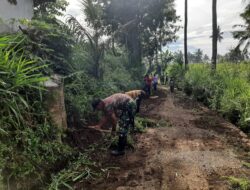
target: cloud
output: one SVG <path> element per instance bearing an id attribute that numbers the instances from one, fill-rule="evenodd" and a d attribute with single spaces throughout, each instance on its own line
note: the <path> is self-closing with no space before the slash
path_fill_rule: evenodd
<path id="1" fill-rule="evenodd" d="M 65 14 L 64 12 L 64 16 L 60 17 L 57 17 L 64 22 L 66 22 L 67 17 L 70 15 L 74 16 L 83 26 L 88 27 L 86 22 L 85 21 L 85 17 L 82 9 L 83 7 L 81 3 L 81 0 L 67 0 L 67 1 L 69 4 L 66 9 Z"/>
<path id="2" fill-rule="evenodd" d="M 188 0 L 188 15 L 189 19 L 188 24 L 188 45 L 189 51 L 194 51 L 199 48 L 203 50 L 207 54 L 211 57 L 212 47 L 212 40 L 210 37 L 212 33 L 212 0 Z M 218 26 L 219 24 L 223 33 L 224 31 L 224 38 L 222 42 L 218 44 L 218 53 L 222 54 L 226 53 L 229 49 L 237 44 L 237 41 L 232 38 L 231 32 L 237 29 L 232 27 L 237 24 L 242 24 L 242 20 L 239 15 L 243 10 L 245 6 L 242 0 L 217 0 Z M 82 11 L 81 0 L 68 0 L 69 4 L 66 11 L 66 15 L 69 14 L 75 16 L 84 26 L 86 23 L 84 20 L 84 16 Z M 174 51 L 183 50 L 183 28 L 177 34 L 180 38 L 174 43 L 171 44 L 163 49 L 169 48 Z M 181 20 L 179 23 L 182 27 L 184 24 L 184 0 L 176 0 L 176 6 L 177 14 L 181 16 Z"/>
<path id="3" fill-rule="evenodd" d="M 203 50 L 207 54 L 211 57 L 212 49 L 212 40 L 210 37 L 212 33 L 212 0 L 188 0 L 188 44 L 189 52 L 199 48 Z M 225 54 L 228 50 L 236 45 L 237 41 L 232 37 L 231 32 L 237 29 L 232 27 L 237 24 L 242 24 L 243 22 L 239 15 L 243 10 L 245 6 L 242 2 L 242 0 L 218 0 L 217 8 L 218 18 L 218 26 L 219 24 L 223 33 L 224 31 L 224 38 L 222 42 L 218 44 L 218 54 Z M 183 33 L 183 28 L 178 33 L 179 37 L 180 36 L 177 42 L 169 45 L 168 47 L 172 50 L 183 50 Z M 180 25 L 184 25 L 184 0 L 176 0 L 176 6 L 177 14 L 181 16 L 182 22 L 181 20 Z"/>

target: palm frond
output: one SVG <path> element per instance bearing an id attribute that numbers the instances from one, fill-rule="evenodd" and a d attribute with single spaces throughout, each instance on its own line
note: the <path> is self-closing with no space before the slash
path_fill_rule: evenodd
<path id="1" fill-rule="evenodd" d="M 78 41 L 82 41 L 87 38 L 91 44 L 92 42 L 93 44 L 93 38 L 90 32 L 88 32 L 88 31 L 85 27 L 84 28 L 81 24 L 74 16 L 70 15 L 69 15 L 66 20 L 67 23 L 69 24 L 71 32 L 74 34 Z"/>

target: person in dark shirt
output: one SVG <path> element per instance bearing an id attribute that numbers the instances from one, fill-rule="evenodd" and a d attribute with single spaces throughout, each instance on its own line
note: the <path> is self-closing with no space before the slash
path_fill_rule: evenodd
<path id="1" fill-rule="evenodd" d="M 151 95 L 151 88 L 152 78 L 147 74 L 146 76 L 145 74 L 144 80 L 145 86 L 145 90 L 148 97 Z"/>
<path id="2" fill-rule="evenodd" d="M 174 87 L 175 85 L 173 77 L 171 77 L 169 83 L 170 88 L 170 92 L 173 93 L 174 91 Z"/>

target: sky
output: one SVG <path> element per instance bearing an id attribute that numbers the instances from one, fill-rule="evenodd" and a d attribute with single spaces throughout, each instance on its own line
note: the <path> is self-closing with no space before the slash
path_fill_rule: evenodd
<path id="1" fill-rule="evenodd" d="M 212 46 L 212 39 L 208 36 L 211 36 L 212 32 L 212 0 L 188 0 L 188 13 L 189 17 L 188 30 L 188 51 L 193 52 L 199 48 L 211 58 Z M 217 0 L 217 4 L 218 24 L 221 28 L 221 31 L 224 32 L 222 43 L 218 43 L 218 54 L 224 55 L 229 49 L 233 47 L 237 44 L 237 40 L 234 40 L 231 33 L 235 24 L 242 24 L 243 22 L 239 15 L 243 11 L 245 6 L 242 0 Z M 68 0 L 70 4 L 67 8 L 66 14 L 70 14 L 74 16 L 78 19 L 83 21 L 82 13 L 81 8 L 81 3 L 77 0 Z M 169 49 L 173 51 L 183 50 L 183 28 L 176 34 L 180 37 L 176 42 L 168 45 L 165 49 Z M 176 5 L 177 15 L 181 17 L 180 25 L 184 27 L 184 0 L 176 0 Z"/>
<path id="2" fill-rule="evenodd" d="M 192 52 L 197 50 L 199 48 L 210 57 L 212 53 L 212 40 L 210 37 L 212 34 L 212 0 L 188 0 L 188 15 L 189 19 L 188 24 L 188 51 Z M 237 24 L 242 24 L 243 22 L 239 15 L 243 12 L 245 6 L 242 0 L 217 0 L 217 14 L 218 24 L 221 28 L 221 31 L 224 32 L 223 37 L 224 38 L 221 43 L 218 43 L 218 53 L 222 55 L 228 52 L 229 49 L 233 47 L 237 44 L 237 40 L 233 39 L 231 32 L 236 29 L 232 27 Z M 176 43 L 170 44 L 169 47 L 172 50 L 183 50 L 183 28 L 178 33 L 179 38 Z M 176 5 L 177 15 L 180 15 L 182 21 L 179 23 L 184 27 L 184 0 L 176 0 Z"/>

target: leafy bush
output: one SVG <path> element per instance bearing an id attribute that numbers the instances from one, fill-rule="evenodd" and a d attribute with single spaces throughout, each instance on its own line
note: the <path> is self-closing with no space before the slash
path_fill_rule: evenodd
<path id="1" fill-rule="evenodd" d="M 89 58 L 90 54 L 86 50 L 84 45 L 74 48 L 72 62 L 70 66 L 71 70 L 70 69 L 71 74 L 65 77 L 65 97 L 67 114 L 68 118 L 68 122 L 70 127 L 77 127 L 81 126 L 96 117 L 92 110 L 91 103 L 94 98 L 104 98 L 114 93 L 123 92 L 132 89 L 140 89 L 141 85 L 140 81 L 134 79 L 134 76 L 130 72 L 129 68 L 127 68 L 128 61 L 126 55 L 120 55 L 114 56 L 111 52 L 107 52 L 104 58 L 103 68 L 102 69 L 104 73 L 102 80 L 94 78 L 92 74 L 91 75 L 92 69 L 91 62 Z M 82 50 L 79 53 L 79 48 Z"/>
<path id="2" fill-rule="evenodd" d="M 23 39 L 19 46 L 21 48 L 24 50 L 26 56 L 30 59 L 37 59 L 40 65 L 49 65 L 43 72 L 48 75 L 51 73 L 55 73 L 65 75 L 70 73 L 70 66 L 69 62 L 71 61 L 72 49 L 73 43 L 74 45 L 74 40 L 66 24 L 54 18 L 48 17 L 44 17 L 40 19 L 28 21 L 26 20 L 22 20 L 22 24 L 26 26 L 26 28 L 21 30 L 22 32 L 21 34 L 17 34 L 17 36 L 21 36 Z"/>
<path id="3" fill-rule="evenodd" d="M 43 181 L 48 179 L 48 173 L 56 168 L 59 163 L 64 162 L 67 157 L 72 154 L 71 148 L 58 142 L 56 137 L 58 132 L 56 128 L 52 127 L 49 123 L 49 118 L 44 109 L 43 110 L 42 99 L 43 89 L 41 85 L 47 78 L 43 76 L 40 71 L 46 66 L 39 66 L 36 59 L 29 59 L 25 57 L 23 49 L 17 49 L 20 44 L 19 37 L 13 40 L 12 36 L 0 37 L 0 100 L 1 98 L 0 111 L 0 172 L 5 182 L 13 189 L 28 189 L 34 187 L 42 187 Z"/>
<path id="4" fill-rule="evenodd" d="M 184 89 L 187 93 L 190 91 L 196 99 L 197 100 L 202 102 L 206 104 L 208 104 L 208 100 L 210 96 L 211 89 L 213 85 L 213 83 L 212 79 L 210 80 L 209 81 L 210 72 L 206 65 L 198 65 L 194 67 L 195 66 L 191 65 L 189 71 L 186 73 L 185 78 L 185 84 Z"/>
<path id="5" fill-rule="evenodd" d="M 12 38 L 7 36 L 5 37 L 0 37 L 0 71 L 1 75 L 0 82 L 0 93 L 1 103 L 0 107 L 1 123 L 1 127 L 2 131 L 10 125 L 18 127 L 22 123 L 24 123 L 25 119 L 30 108 L 28 104 L 28 97 L 25 96 L 27 93 L 33 90 L 38 93 L 41 89 L 41 83 L 47 79 L 39 73 L 41 68 L 46 66 L 37 66 L 36 62 L 25 58 L 24 57 L 21 49 L 19 50 L 15 50 L 15 47 L 10 47 L 7 42 Z"/>
<path id="6" fill-rule="evenodd" d="M 196 64 L 190 65 L 189 69 L 185 75 L 184 82 L 184 89 L 187 94 L 191 94 L 195 99 L 204 103 L 214 109 L 218 110 L 227 118 L 232 122 L 239 125 L 243 130 L 249 130 L 249 123 L 248 119 L 250 115 L 250 87 L 249 78 L 250 68 L 249 64 L 242 63 L 237 65 L 228 63 L 218 64 L 216 73 L 211 73 L 209 65 L 203 64 Z"/>
<path id="7" fill-rule="evenodd" d="M 167 69 L 167 75 L 169 78 L 173 78 L 175 82 L 176 87 L 178 88 L 182 88 L 183 86 L 183 80 L 185 73 L 185 71 L 182 65 L 178 64 L 171 64 L 173 65 L 169 65 Z"/>

